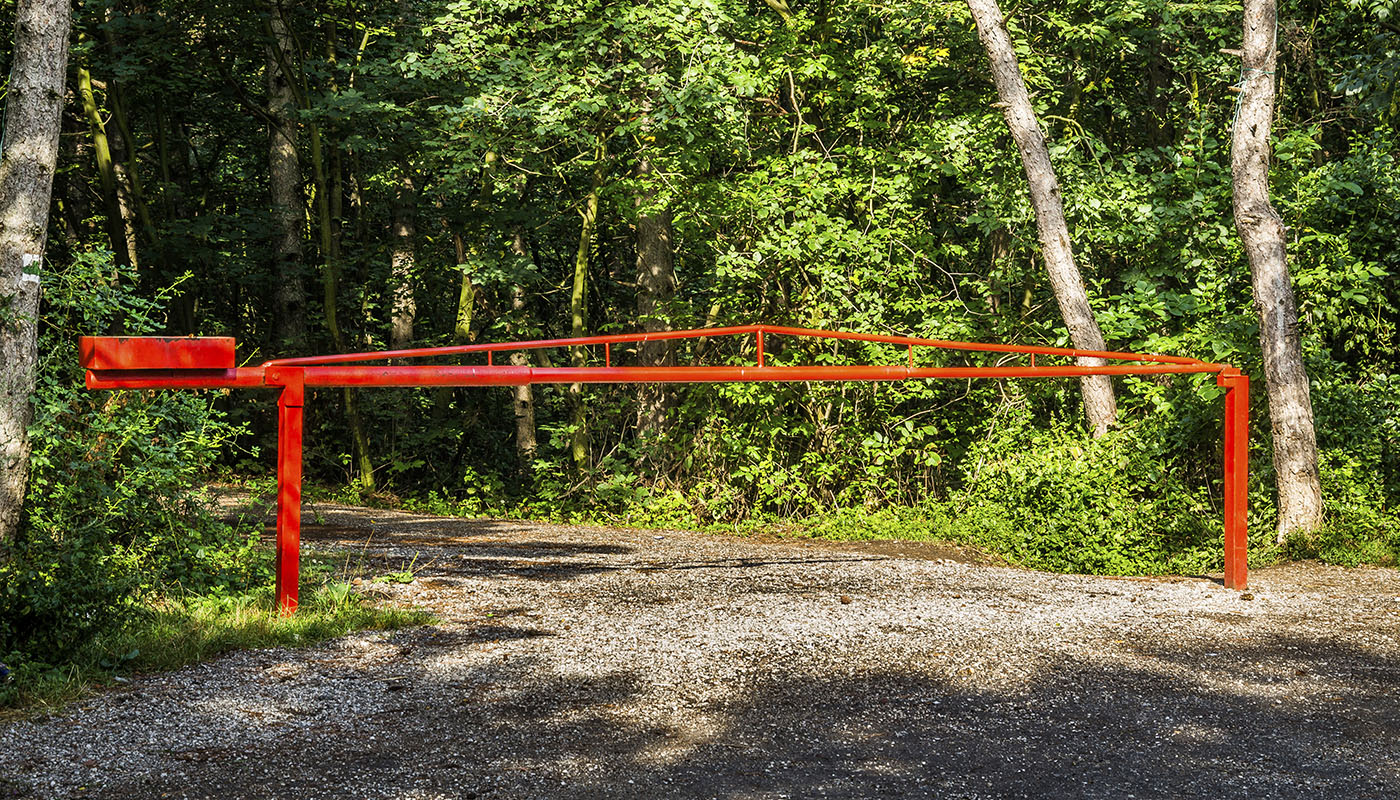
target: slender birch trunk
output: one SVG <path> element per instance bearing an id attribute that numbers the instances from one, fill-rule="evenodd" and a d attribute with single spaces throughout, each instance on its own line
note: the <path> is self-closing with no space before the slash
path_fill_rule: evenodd
<path id="1" fill-rule="evenodd" d="M 1314 421 L 1308 381 L 1302 355 L 1299 317 L 1287 267 L 1284 223 L 1270 201 L 1268 177 L 1275 84 L 1277 6 L 1274 0 L 1244 0 L 1243 53 L 1243 77 L 1238 112 L 1233 131 L 1231 160 L 1235 222 L 1251 267 L 1273 437 L 1273 452 L 1278 494 L 1278 540 L 1317 529 L 1324 521 Z"/>
<path id="2" fill-rule="evenodd" d="M 71 13 L 68 0 L 18 0 L 12 62 L 4 113 L 4 137 L 0 144 L 0 546 L 13 539 L 19 527 L 29 472 L 30 445 L 27 430 L 32 418 L 31 395 L 35 386 L 37 362 L 37 324 L 40 293 L 40 272 L 43 261 L 55 168 L 59 149 Z"/>
<path id="3" fill-rule="evenodd" d="M 988 57 L 1004 115 L 1018 148 L 1027 177 L 1043 255 L 1051 285 L 1074 347 L 1080 350 L 1105 350 L 1104 338 L 1093 314 L 1082 277 L 1075 263 L 1070 237 L 1064 215 L 1060 188 L 1049 156 L 1045 138 L 1034 112 L 997 0 L 966 0 Z M 1086 415 L 1094 437 L 1104 436 L 1116 417 L 1116 402 L 1111 381 L 1108 376 L 1086 376 L 1080 380 Z M 1105 363 L 1101 358 L 1079 358 L 1078 364 L 1097 366 Z"/>

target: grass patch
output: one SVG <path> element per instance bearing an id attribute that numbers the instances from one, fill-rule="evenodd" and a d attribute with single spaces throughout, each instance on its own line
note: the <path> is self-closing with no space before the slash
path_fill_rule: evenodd
<path id="1" fill-rule="evenodd" d="M 51 712 L 100 688 L 122 682 L 125 674 L 170 670 L 236 650 L 313 645 L 358 630 L 390 630 L 429 623 L 432 616 L 423 611 L 375 606 L 351 591 L 348 583 L 328 580 L 313 588 L 315 575 L 325 571 L 313 562 L 304 574 L 302 602 L 294 616 L 286 618 L 275 611 L 271 586 L 229 596 L 157 597 L 133 606 L 123 628 L 98 637 L 70 664 L 56 666 L 32 661 L 11 664 L 14 681 L 0 687 L 0 709 L 9 708 L 12 715 Z"/>

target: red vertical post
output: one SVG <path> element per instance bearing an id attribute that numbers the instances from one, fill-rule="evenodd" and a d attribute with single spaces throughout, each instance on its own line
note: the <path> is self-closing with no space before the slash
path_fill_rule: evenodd
<path id="1" fill-rule="evenodd" d="M 303 422 L 304 418 L 304 386 L 302 369 L 284 371 L 279 377 L 285 378 L 278 405 L 278 495 L 275 576 L 276 583 L 275 594 L 277 607 L 283 615 L 294 614 L 298 604 L 299 564 L 299 545 L 301 514 Z"/>
<path id="2" fill-rule="evenodd" d="M 1224 585 L 1228 588 L 1243 591 L 1247 586 L 1248 567 L 1247 558 L 1247 520 L 1249 409 L 1249 379 L 1237 369 L 1228 366 L 1217 378 L 1218 385 L 1226 388 L 1224 430 Z"/>

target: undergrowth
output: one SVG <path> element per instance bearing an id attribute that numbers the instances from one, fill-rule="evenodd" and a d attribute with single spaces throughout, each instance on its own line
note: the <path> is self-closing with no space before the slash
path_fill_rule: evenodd
<path id="1" fill-rule="evenodd" d="M 1095 441 L 1067 424 L 1038 429 L 1012 427 L 971 447 L 960 463 L 957 489 L 918 503 L 836 508 L 798 518 L 756 513 L 737 519 L 717 519 L 705 512 L 705 501 L 677 488 L 648 486 L 635 478 L 623 493 L 615 476 L 599 495 L 581 501 L 557 502 L 535 495 L 512 497 L 489 488 L 501 482 L 484 480 L 476 490 L 453 497 L 434 491 L 421 495 L 365 494 L 355 486 L 311 487 L 307 495 L 324 501 L 384 507 L 449 516 L 482 516 L 644 528 L 679 528 L 739 535 L 759 533 L 841 540 L 897 539 L 945 542 L 969 546 L 1019 566 L 1057 572 L 1118 575 L 1202 574 L 1222 570 L 1220 481 L 1200 476 L 1200 462 L 1217 462 L 1218 454 L 1183 453 L 1152 427 L 1125 428 Z M 1381 485 L 1352 459 L 1332 451 L 1322 461 L 1328 501 L 1328 526 L 1280 545 L 1275 542 L 1270 476 L 1260 469 L 1252 476 L 1249 519 L 1251 564 L 1258 567 L 1284 560 L 1313 559 L 1343 565 L 1400 563 L 1400 515 L 1384 506 Z"/>
<path id="2" fill-rule="evenodd" d="M 186 392 L 86 392 L 77 352 L 78 335 L 98 331 L 142 335 L 160 330 L 167 290 L 151 301 L 131 295 L 134 273 L 113 266 L 109 253 L 93 252 L 46 274 L 39 382 L 34 395 L 33 452 L 22 526 L 13 538 L 0 543 L 0 660 L 11 674 L 0 673 L 0 707 L 50 708 L 129 671 L 171 668 L 236 648 L 310 643 L 358 629 L 394 627 L 422 622 L 423 614 L 367 607 L 332 570 L 308 561 L 307 601 L 293 619 L 281 619 L 271 609 L 272 555 L 259 542 L 261 519 L 221 520 L 203 486 L 215 456 L 243 430 L 218 409 L 214 398 Z"/>

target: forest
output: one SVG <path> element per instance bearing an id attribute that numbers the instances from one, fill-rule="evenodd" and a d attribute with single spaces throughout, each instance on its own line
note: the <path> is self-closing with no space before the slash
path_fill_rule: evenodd
<path id="1" fill-rule="evenodd" d="M 233 335 L 241 364 L 292 355 L 763 323 L 931 338 L 1084 347 L 1057 287 L 1055 269 L 1077 270 L 1087 319 L 1107 349 L 1194 357 L 1238 366 L 1255 381 L 1249 517 L 1252 558 L 1391 564 L 1400 552 L 1400 249 L 1400 21 L 1394 0 L 1278 0 L 1276 25 L 1256 36 L 1271 66 L 1250 66 L 1241 32 L 1253 0 L 1052 0 L 1048 2 L 817 0 L 319 0 L 81 0 L 72 6 L 37 328 L 38 344 L 23 501 L 0 543 L 0 659 L 55 665 L 165 591 L 224 597 L 266 582 L 269 567 L 256 530 L 220 521 L 200 499 L 210 481 L 266 486 L 276 458 L 273 403 L 248 394 L 86 392 L 76 355 L 80 334 Z M 1104 378 L 1110 411 L 1086 418 L 1087 387 L 1073 380 L 319 391 L 308 399 L 306 473 L 319 497 L 463 515 L 500 515 L 819 536 L 945 539 L 1036 569 L 1113 574 L 1199 574 L 1220 569 L 1221 392 L 1212 375 Z M 1257 136 L 1297 319 L 1277 325 L 1239 221 L 1234 131 Z M 1290 416 L 1304 412 L 1317 452 L 1303 467 L 1280 468 L 1283 384 L 1266 348 L 1291 336 L 1299 355 Z M 613 352 L 623 364 L 750 364 L 754 343 L 720 339 Z M 767 357 L 777 364 L 889 363 L 896 349 L 776 339 Z M 1047 251 L 1022 132 L 1048 152 L 1068 245 Z M 1005 31 L 1033 118 L 1021 133 L 990 54 L 994 30 Z M 1282 486 L 1310 470 L 1321 499 L 1314 512 L 1288 510 Z M 512 364 L 579 364 L 595 355 L 566 350 L 519 351 Z M 953 353 L 942 364 L 994 364 L 995 358 Z M 1272 114 L 1264 129 L 1238 125 L 1242 114 Z M 19 56 L 9 44 L 0 57 L 7 75 Z M 23 2 L 0 9 L 9 31 Z"/>

